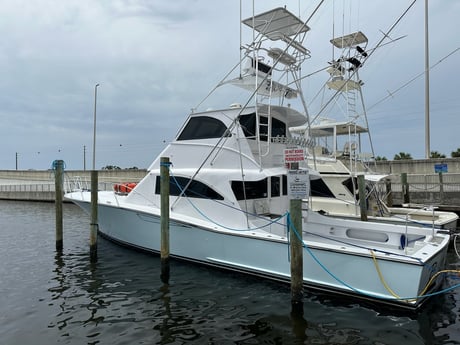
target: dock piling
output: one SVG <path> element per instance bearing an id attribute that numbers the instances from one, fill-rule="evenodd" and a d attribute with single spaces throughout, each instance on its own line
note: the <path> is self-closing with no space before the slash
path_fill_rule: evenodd
<path id="1" fill-rule="evenodd" d="M 92 170 L 91 173 L 91 212 L 90 235 L 90 261 L 93 263 L 97 262 L 97 244 L 98 222 L 98 170 Z"/>
<path id="2" fill-rule="evenodd" d="M 169 233 L 169 204 L 170 182 L 170 176 L 169 172 L 170 162 L 168 157 L 160 157 L 160 193 L 161 203 L 160 207 L 161 241 L 161 275 L 160 277 L 163 283 L 167 284 L 169 281 L 170 273 L 169 254 L 170 256 Z"/>
<path id="3" fill-rule="evenodd" d="M 388 207 L 393 207 L 393 197 L 391 181 L 390 179 L 386 179 L 385 181 L 386 191 L 386 195 L 387 195 L 386 199 L 386 203 Z"/>
<path id="4" fill-rule="evenodd" d="M 63 182 L 64 160 L 55 160 L 53 163 L 53 167 L 55 171 L 55 201 L 56 223 L 56 250 L 60 253 L 63 249 Z"/>
<path id="5" fill-rule="evenodd" d="M 364 175 L 359 175 L 357 176 L 358 186 L 359 199 L 360 211 L 360 217 L 362 221 L 366 221 L 368 220 L 367 213 L 367 200 L 365 184 L 365 179 Z"/>
<path id="6" fill-rule="evenodd" d="M 440 198 L 439 203 L 442 204 L 444 203 L 444 190 L 443 173 L 441 172 L 439 172 L 439 190 Z"/>
<path id="7" fill-rule="evenodd" d="M 409 189 L 409 185 L 407 179 L 407 173 L 401 173 L 401 180 L 403 199 L 403 203 L 408 204 L 410 203 Z"/>
<path id="8" fill-rule="evenodd" d="M 290 198 L 290 210 L 291 230 L 295 230 L 290 232 L 290 253 L 291 289 L 291 311 L 297 314 L 303 314 L 303 252 L 302 223 L 302 198 L 297 195 L 297 196 Z M 290 168 L 293 172 L 299 170 L 299 166 L 298 161 L 294 163 L 290 163 Z"/>
<path id="9" fill-rule="evenodd" d="M 302 234 L 302 218 L 301 211 L 302 199 L 290 199 L 290 211 L 292 226 L 296 229 L 297 233 L 291 232 L 290 243 L 290 250 L 291 262 L 290 266 L 291 272 L 291 300 L 292 310 L 295 311 L 303 310 L 303 242 L 301 238 Z"/>

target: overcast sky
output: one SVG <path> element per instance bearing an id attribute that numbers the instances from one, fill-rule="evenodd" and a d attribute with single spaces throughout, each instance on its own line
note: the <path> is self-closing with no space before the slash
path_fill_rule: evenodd
<path id="1" fill-rule="evenodd" d="M 96 168 L 111 165 L 146 168 L 167 142 L 173 139 L 189 112 L 239 60 L 239 0 L 178 0 L 170 1 L 148 0 L 0 0 L 2 19 L 0 23 L 0 117 L 2 132 L 0 138 L 0 169 L 15 169 L 17 155 L 18 169 L 48 169 L 54 159 L 64 159 L 67 169 L 83 169 L 84 152 L 86 152 L 86 168 L 91 169 L 95 86 L 98 82 Z M 419 77 L 401 90 L 396 90 L 424 71 L 424 1 L 418 0 L 390 35 L 393 38 L 406 37 L 376 50 L 360 71 L 360 77 L 364 82 L 363 93 L 376 155 L 392 159 L 395 153 L 408 152 L 415 158 L 424 158 L 425 147 L 424 77 Z M 325 67 L 332 57 L 331 44 L 333 17 L 336 36 L 360 30 L 367 35 L 370 47 L 375 46 L 386 32 L 410 4 L 411 0 L 327 1 L 309 23 L 311 29 L 304 44 L 311 51 L 312 57 L 303 70 L 304 75 Z M 460 101 L 458 90 L 460 52 L 455 52 L 430 71 L 431 108 L 431 149 L 448 155 L 460 147 Z M 459 0 L 430 0 L 430 64 L 434 65 L 460 47 L 458 24 Z M 287 5 L 287 9 L 306 20 L 320 1 L 278 1 L 258 0 L 254 6 L 257 13 L 274 7 Z M 303 82 L 307 100 L 312 99 L 328 76 L 325 71 Z M 252 1 L 244 0 L 243 18 L 251 16 Z M 315 105 L 311 104 L 311 113 L 315 111 Z"/>

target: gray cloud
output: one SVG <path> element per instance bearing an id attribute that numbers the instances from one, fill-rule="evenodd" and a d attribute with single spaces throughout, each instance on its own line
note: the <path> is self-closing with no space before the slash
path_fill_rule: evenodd
<path id="1" fill-rule="evenodd" d="M 94 85 L 98 82 L 98 166 L 113 164 L 124 167 L 135 166 L 146 167 L 167 141 L 171 140 L 187 114 L 227 72 L 239 59 L 239 5 L 236 1 L 184 0 L 180 1 L 122 0 L 12 1 L 2 0 L 0 4 L 2 11 L 0 51 L 0 119 L 3 131 L 0 141 L 0 169 L 14 169 L 15 153 L 19 152 L 20 168 L 48 169 L 54 159 L 63 158 L 70 170 L 83 168 L 83 147 L 91 154 L 94 96 Z M 395 37 L 407 35 L 404 39 L 379 49 L 361 70 L 361 78 L 365 81 L 364 92 L 366 104 L 373 105 L 423 70 L 423 3 L 417 3 L 391 35 Z M 376 154 L 391 158 L 396 152 L 407 151 L 420 158 L 423 154 L 423 77 L 371 110 L 368 115 L 375 140 Z M 448 154 L 460 145 L 454 132 L 460 128 L 457 114 L 459 105 L 455 91 L 458 57 L 454 55 L 432 70 L 432 149 Z M 367 34 L 371 45 L 381 40 L 381 31 L 386 31 L 410 2 L 377 0 L 371 4 L 355 1 L 343 12 L 352 18 L 344 25 L 336 24 L 336 31 L 360 28 Z M 458 46 L 455 26 L 460 5 L 456 2 L 431 2 L 431 60 L 433 64 Z M 323 68 L 332 57 L 329 40 L 332 34 L 332 2 L 327 2 L 309 24 L 312 28 L 305 44 L 313 53 L 303 74 Z M 305 81 L 306 98 L 311 99 L 326 79 L 328 73 L 322 72 Z M 276 1 L 258 1 L 255 12 L 260 12 L 279 5 Z M 308 3 L 299 10 L 303 18 L 310 14 L 317 3 Z M 237 89 L 233 94 L 217 98 L 227 106 L 236 100 Z M 244 18 L 251 15 L 252 3 L 244 1 Z M 288 1 L 287 6 L 293 13 L 298 13 L 298 1 Z M 342 10 L 336 1 L 334 17 L 341 22 Z M 311 104 L 312 114 L 317 105 Z M 252 35 L 246 30 L 245 37 Z M 217 105 L 210 100 L 209 106 Z"/>

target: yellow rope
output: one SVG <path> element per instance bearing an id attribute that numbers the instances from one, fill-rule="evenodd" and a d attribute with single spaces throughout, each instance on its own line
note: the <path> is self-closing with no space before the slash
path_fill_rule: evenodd
<path id="1" fill-rule="evenodd" d="M 394 292 L 389 286 L 386 282 L 380 269 L 378 264 L 377 259 L 373 250 L 370 250 L 371 254 L 373 259 L 374 265 L 378 274 L 380 280 L 383 285 L 390 294 L 394 297 L 398 299 L 402 298 Z"/>
<path id="2" fill-rule="evenodd" d="M 390 294 L 394 297 L 398 299 L 403 299 L 393 291 L 386 282 L 380 269 L 378 263 L 376 256 L 373 250 L 370 250 L 373 259 L 374 265 L 378 274 L 380 280 L 383 285 Z M 441 270 L 432 276 L 426 285 L 417 298 L 423 297 L 433 282 L 440 274 L 445 273 L 456 273 L 460 276 L 460 270 Z M 415 299 L 406 299 L 409 301 L 413 301 Z"/>
<path id="3" fill-rule="evenodd" d="M 429 281 L 428 282 L 425 287 L 420 294 L 420 296 L 423 296 L 427 291 L 429 287 L 439 274 L 444 273 L 456 273 L 460 275 L 460 271 L 458 270 L 442 270 L 440 271 L 439 271 L 431 277 Z"/>

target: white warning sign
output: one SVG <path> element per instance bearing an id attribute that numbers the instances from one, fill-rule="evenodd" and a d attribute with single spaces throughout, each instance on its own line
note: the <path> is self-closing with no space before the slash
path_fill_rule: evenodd
<path id="1" fill-rule="evenodd" d="M 291 199 L 305 199 L 309 197 L 310 187 L 309 175 L 308 170 L 288 170 L 288 194 Z"/>

